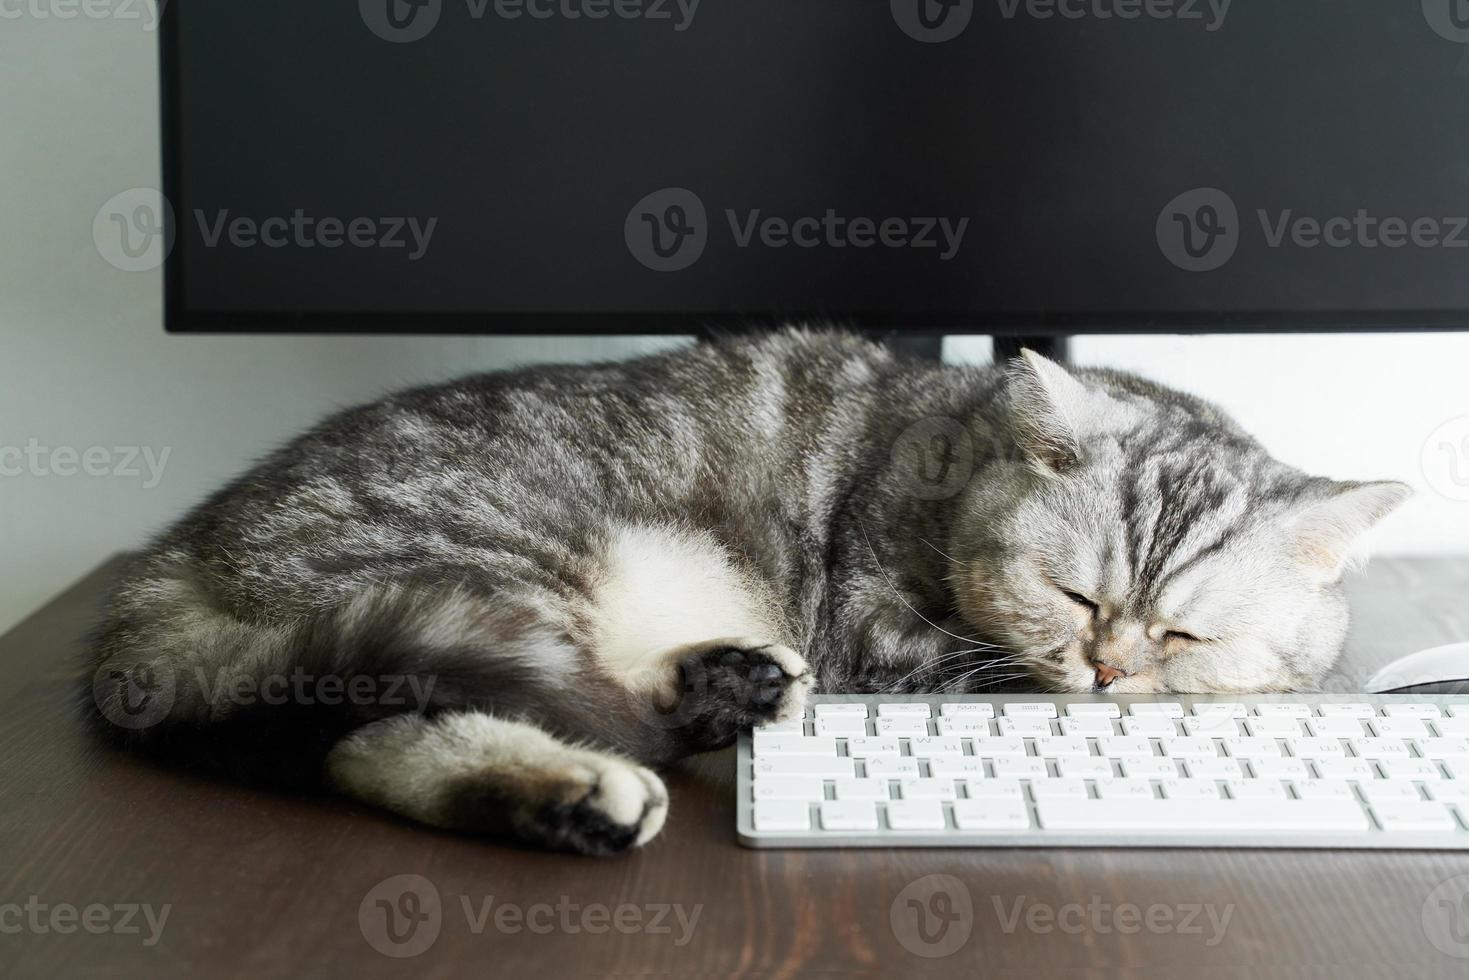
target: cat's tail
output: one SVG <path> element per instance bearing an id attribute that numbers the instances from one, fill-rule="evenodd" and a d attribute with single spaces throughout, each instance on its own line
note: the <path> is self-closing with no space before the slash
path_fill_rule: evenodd
<path id="1" fill-rule="evenodd" d="M 363 727 L 405 714 L 428 719 L 447 711 L 477 710 L 555 727 L 577 727 L 569 715 L 596 715 L 597 686 L 574 679 L 576 657 L 567 640 L 519 603 L 489 600 L 458 587 L 429 588 L 406 583 L 377 586 L 333 608 L 292 622 L 247 621 L 212 604 L 191 581 L 138 578 L 125 583 L 92 643 L 84 693 L 85 710 L 97 731 L 108 740 L 179 765 L 271 786 L 302 790 L 322 785 L 326 756 L 339 741 Z"/>

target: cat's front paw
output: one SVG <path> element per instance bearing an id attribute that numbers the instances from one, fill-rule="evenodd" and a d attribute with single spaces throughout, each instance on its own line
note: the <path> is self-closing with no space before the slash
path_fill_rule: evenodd
<path id="1" fill-rule="evenodd" d="M 681 664 L 685 692 L 696 700 L 697 709 L 689 720 L 701 747 L 716 748 L 731 742 L 742 728 L 802 717 L 815 676 L 801 656 L 785 645 L 738 637 L 705 645 Z"/>

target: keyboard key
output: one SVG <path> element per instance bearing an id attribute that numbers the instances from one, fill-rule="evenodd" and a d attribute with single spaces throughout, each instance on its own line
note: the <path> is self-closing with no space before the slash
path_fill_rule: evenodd
<path id="1" fill-rule="evenodd" d="M 888 779 L 869 777 L 867 778 L 846 778 L 834 780 L 835 797 L 839 800 L 889 800 Z"/>
<path id="2" fill-rule="evenodd" d="M 1072 757 L 1086 757 L 1091 755 L 1090 748 L 1086 739 L 1081 737 L 1061 736 L 1041 736 L 1034 740 L 1035 749 L 1037 755 L 1049 758 Z"/>
<path id="3" fill-rule="evenodd" d="M 1245 727 L 1248 735 L 1273 738 L 1282 737 L 1296 737 L 1302 735 L 1302 731 L 1299 720 L 1292 717 L 1274 716 L 1251 717 L 1245 720 Z"/>
<path id="4" fill-rule="evenodd" d="M 1458 704 L 1447 707 L 1448 714 L 1457 718 L 1462 717 L 1469 718 L 1469 704 Z"/>
<path id="5" fill-rule="evenodd" d="M 903 799 L 934 799 L 952 801 L 957 795 L 954 780 L 938 778 L 913 778 L 900 781 L 900 794 Z"/>
<path id="6" fill-rule="evenodd" d="M 1287 794 L 1281 781 L 1270 779 L 1238 779 L 1226 781 L 1225 786 L 1231 799 L 1240 800 L 1271 799 L 1287 799 Z"/>
<path id="7" fill-rule="evenodd" d="M 1385 778 L 1397 780 L 1442 780 L 1442 774 L 1436 764 L 1428 759 L 1413 758 L 1384 760 L 1380 764 Z"/>
<path id="8" fill-rule="evenodd" d="M 907 702 L 903 703 L 882 703 L 878 705 L 878 718 L 913 717 L 928 719 L 931 715 L 931 709 L 929 704 L 925 702 Z"/>
<path id="9" fill-rule="evenodd" d="M 1361 758 L 1322 758 L 1313 760 L 1313 765 L 1319 778 L 1326 779 L 1360 780 L 1376 778 L 1376 773 L 1371 763 Z"/>
<path id="10" fill-rule="evenodd" d="M 1183 727 L 1186 735 L 1205 737 L 1226 737 L 1239 735 L 1240 730 L 1236 720 L 1230 715 L 1218 713 L 1197 717 L 1187 717 L 1183 719 Z"/>
<path id="11" fill-rule="evenodd" d="M 1440 803 L 1425 801 L 1386 801 L 1378 802 L 1374 801 L 1371 808 L 1374 816 L 1385 831 L 1438 832 L 1452 832 L 1457 830 L 1457 825 L 1447 808 Z"/>
<path id="12" fill-rule="evenodd" d="M 1129 706 L 1129 715 L 1134 716 L 1159 715 L 1171 719 L 1180 719 L 1184 717 L 1184 710 L 1182 704 L 1175 702 L 1135 702 Z"/>
<path id="13" fill-rule="evenodd" d="M 1323 703 L 1318 706 L 1319 714 L 1324 717 L 1342 717 L 1356 719 L 1372 719 L 1376 714 L 1374 707 L 1367 703 Z"/>
<path id="14" fill-rule="evenodd" d="M 1442 713 L 1437 705 L 1425 703 L 1398 703 L 1385 705 L 1382 710 L 1383 714 L 1389 717 L 1405 717 L 1423 719 L 1432 719 L 1440 717 Z"/>
<path id="15" fill-rule="evenodd" d="M 819 703 L 814 706 L 814 714 L 817 719 L 840 717 L 868 718 L 868 708 L 865 703 L 847 702 L 841 703 Z"/>
<path id="16" fill-rule="evenodd" d="M 1370 724 L 1376 736 L 1384 738 L 1417 738 L 1428 737 L 1429 732 L 1424 722 L 1416 718 L 1400 717 L 1380 717 L 1372 720 Z"/>
<path id="17" fill-rule="evenodd" d="M 1374 759 L 1400 757 L 1407 758 L 1410 753 L 1406 743 L 1396 738 L 1374 737 L 1365 737 L 1348 740 L 1354 752 L 1358 757 Z"/>
<path id="18" fill-rule="evenodd" d="M 1302 737 L 1287 739 L 1287 748 L 1293 757 L 1308 759 L 1323 758 L 1341 758 L 1345 756 L 1345 749 L 1341 741 L 1335 738 L 1315 737 Z"/>
<path id="19" fill-rule="evenodd" d="M 945 756 L 929 760 L 930 777 L 939 778 L 960 778 L 981 777 L 985 774 L 984 761 L 979 756 Z"/>
<path id="20" fill-rule="evenodd" d="M 1398 800 L 1417 801 L 1423 798 L 1416 784 L 1411 781 L 1379 779 L 1359 782 L 1358 787 L 1369 803 Z"/>
<path id="21" fill-rule="evenodd" d="M 1223 746 L 1230 756 L 1242 758 L 1268 757 L 1281 755 L 1279 744 L 1274 738 L 1240 736 L 1223 738 Z"/>
<path id="22" fill-rule="evenodd" d="M 1002 711 L 1005 718 L 1028 717 L 1037 717 L 1045 719 L 1055 718 L 1057 714 L 1056 705 L 1052 702 L 1008 702 L 1003 705 Z"/>
<path id="23" fill-rule="evenodd" d="M 974 799 L 1005 799 L 1024 800 L 1023 786 L 1020 780 L 1007 778 L 996 778 L 992 779 L 972 779 L 964 781 L 967 797 Z"/>
<path id="24" fill-rule="evenodd" d="M 1234 702 L 1195 702 L 1190 709 L 1191 715 L 1197 718 L 1215 718 L 1242 719 L 1247 716 L 1247 709 L 1242 703 Z"/>
<path id="25" fill-rule="evenodd" d="M 896 800 L 887 804 L 886 808 L 889 827 L 894 830 L 942 830 L 946 827 L 942 805 L 938 801 L 928 800 Z"/>
<path id="26" fill-rule="evenodd" d="M 1026 755 L 1026 748 L 1023 738 L 1011 736 L 998 736 L 996 737 L 981 737 L 974 740 L 974 754 L 980 756 L 988 758 L 996 758 L 1022 756 Z"/>
<path id="27" fill-rule="evenodd" d="M 1253 776 L 1258 779 L 1309 779 L 1311 774 L 1305 761 L 1292 758 L 1262 757 L 1249 760 L 1249 765 Z"/>
<path id="28" fill-rule="evenodd" d="M 820 736 L 781 735 L 770 735 L 752 740 L 756 758 L 771 756 L 816 756 L 833 757 L 837 755 L 835 738 Z"/>
<path id="29" fill-rule="evenodd" d="M 1460 716 L 1453 718 L 1441 718 L 1433 720 L 1432 725 L 1439 736 L 1469 736 L 1469 716 Z"/>
<path id="30" fill-rule="evenodd" d="M 1191 758 L 1183 761 L 1189 777 L 1197 779 L 1222 780 L 1242 778 L 1242 770 L 1239 762 L 1233 758 L 1216 757 L 1212 758 Z"/>
<path id="31" fill-rule="evenodd" d="M 941 756 L 959 756 L 964 754 L 963 740 L 956 737 L 923 736 L 911 738 L 909 742 L 910 755 L 924 758 L 931 758 Z"/>
<path id="32" fill-rule="evenodd" d="M 835 757 L 827 758 L 797 755 L 795 756 L 773 756 L 757 759 L 753 766 L 754 775 L 757 780 L 765 776 L 774 775 L 808 775 L 829 778 L 850 777 L 855 774 L 853 761 L 849 758 Z"/>
<path id="33" fill-rule="evenodd" d="M 1288 703 L 1263 703 L 1256 705 L 1254 714 L 1258 717 L 1281 717 L 1297 719 L 1303 719 L 1312 716 L 1312 711 L 1309 705 L 1301 703 Z"/>
<path id="34" fill-rule="evenodd" d="M 824 783 L 821 777 L 805 776 L 770 776 L 753 782 L 753 795 L 756 800 L 791 800 L 818 801 L 824 798 Z"/>
<path id="35" fill-rule="evenodd" d="M 1126 757 L 1120 760 L 1120 765 L 1124 776 L 1146 778 L 1168 778 L 1180 775 L 1177 765 L 1172 759 L 1154 757 L 1154 758 Z"/>
<path id="36" fill-rule="evenodd" d="M 817 736 L 828 735 L 832 736 L 865 735 L 867 731 L 867 721 L 863 718 L 852 716 L 835 716 L 828 718 L 818 718 L 814 724 L 814 731 Z"/>
<path id="37" fill-rule="evenodd" d="M 1057 759 L 1057 770 L 1060 777 L 1096 778 L 1110 778 L 1114 775 L 1112 760 L 1102 757 L 1090 756 L 1086 757 L 1073 756 Z"/>
<path id="38" fill-rule="evenodd" d="M 768 735 L 779 734 L 804 734 L 804 723 L 801 719 L 787 721 L 767 723 L 753 729 L 753 737 L 758 738 Z"/>
<path id="39" fill-rule="evenodd" d="M 1100 716 L 1109 719 L 1115 719 L 1121 716 L 1120 706 L 1114 702 L 1072 702 L 1066 706 L 1066 712 L 1069 717 L 1075 718 Z"/>
<path id="40" fill-rule="evenodd" d="M 1097 739 L 1098 748 L 1101 755 L 1113 758 L 1125 758 L 1129 757 L 1148 758 L 1155 756 L 1151 741 L 1147 738 L 1131 736 L 1111 736 Z"/>
<path id="41" fill-rule="evenodd" d="M 1431 737 L 1418 740 L 1417 744 L 1420 754 L 1425 757 L 1433 759 L 1458 759 L 1469 758 L 1469 739 L 1456 737 Z"/>
<path id="42" fill-rule="evenodd" d="M 1076 799 L 1086 799 L 1088 795 L 1085 781 L 1077 778 L 1056 778 L 1058 779 L 1039 780 L 1031 783 L 1031 794 L 1035 800 Z"/>
<path id="43" fill-rule="evenodd" d="M 900 736 L 925 735 L 929 733 L 928 724 L 926 719 L 914 716 L 892 716 L 888 717 L 879 717 L 874 724 L 876 734 L 881 736 L 890 735 Z"/>
<path id="44" fill-rule="evenodd" d="M 1296 795 L 1302 799 L 1331 799 L 1356 801 L 1356 796 L 1348 782 L 1341 779 L 1307 779 L 1293 782 Z"/>
<path id="45" fill-rule="evenodd" d="M 896 737 L 862 736 L 847 738 L 847 745 L 848 754 L 853 757 L 864 758 L 878 756 L 901 756 L 900 740 Z"/>
<path id="46" fill-rule="evenodd" d="M 1159 785 L 1164 798 L 1183 799 L 1219 798 L 1220 794 L 1217 783 L 1212 780 L 1188 778 L 1173 778 L 1160 781 Z"/>
<path id="47" fill-rule="evenodd" d="M 1175 758 L 1213 758 L 1219 755 L 1217 746 L 1213 739 L 1203 737 L 1175 736 L 1176 737 L 1161 740 L 1160 744 L 1164 755 Z"/>
<path id="48" fill-rule="evenodd" d="M 1052 731 L 1049 721 L 1043 717 L 1022 715 L 1021 716 L 1001 718 L 997 723 L 997 730 L 1001 736 L 1025 736 L 1029 737 L 1049 735 Z"/>
<path id="49" fill-rule="evenodd" d="M 1364 812 L 1356 803 L 1330 800 L 1220 800 L 1198 799 L 1110 800 L 1050 800 L 1036 805 L 1041 827 L 1051 830 L 1134 833 L 1140 831 L 1170 830 L 1188 832 L 1315 831 L 1367 831 L 1370 825 Z"/>
<path id="50" fill-rule="evenodd" d="M 1432 799 L 1448 802 L 1469 802 L 1469 782 L 1452 781 L 1426 782 L 1423 788 Z"/>
<path id="51" fill-rule="evenodd" d="M 941 718 L 935 723 L 940 736 L 955 736 L 988 735 L 991 730 L 990 722 L 982 717 L 978 716 L 950 716 Z"/>
<path id="52" fill-rule="evenodd" d="M 1048 770 L 1045 760 L 1035 757 L 1007 757 L 994 759 L 993 768 L 996 777 L 1010 777 L 1042 780 L 1048 778 Z"/>
<path id="53" fill-rule="evenodd" d="M 1160 714 L 1153 715 L 1145 714 L 1138 716 L 1132 716 L 1122 719 L 1121 724 L 1124 735 L 1129 736 L 1152 737 L 1171 736 L 1176 734 L 1175 723 L 1169 718 Z"/>
<path id="54" fill-rule="evenodd" d="M 877 756 L 865 760 L 865 768 L 867 777 L 892 778 L 918 777 L 920 773 L 917 759 L 910 757 Z"/>
<path id="55" fill-rule="evenodd" d="M 1031 827 L 1028 808 L 1022 800 L 993 799 L 963 799 L 955 802 L 953 809 L 956 827 L 966 831 L 1004 831 L 1027 830 Z"/>
<path id="56" fill-rule="evenodd" d="M 989 719 L 995 717 L 995 710 L 993 704 L 980 702 L 949 702 L 941 705 L 940 711 L 942 716 L 956 718 L 974 718 Z"/>
<path id="57" fill-rule="evenodd" d="M 1308 719 L 1306 723 L 1307 728 L 1313 736 L 1334 739 L 1363 737 L 1366 733 L 1360 720 L 1354 717 L 1338 716 L 1327 716 Z"/>
<path id="58" fill-rule="evenodd" d="M 755 829 L 759 831 L 804 831 L 810 829 L 810 816 L 808 804 L 800 801 L 778 800 L 757 800 L 753 807 L 753 821 Z"/>
<path id="59" fill-rule="evenodd" d="M 822 829 L 830 831 L 876 831 L 878 827 L 877 808 L 875 803 L 867 800 L 841 799 L 820 803 L 820 820 Z"/>
<path id="60" fill-rule="evenodd" d="M 1060 719 L 1058 724 L 1063 735 L 1076 737 L 1099 736 L 1108 736 L 1114 734 L 1115 729 L 1111 720 L 1101 715 L 1085 715 Z"/>
<path id="61" fill-rule="evenodd" d="M 1097 785 L 1098 797 L 1102 799 L 1151 799 L 1155 796 L 1151 781 L 1145 778 L 1119 778 L 1099 781 Z"/>

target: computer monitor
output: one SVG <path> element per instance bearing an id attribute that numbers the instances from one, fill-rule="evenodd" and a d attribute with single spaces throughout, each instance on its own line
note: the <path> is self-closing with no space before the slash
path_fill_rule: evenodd
<path id="1" fill-rule="evenodd" d="M 1216 0 L 362 0 L 358 3 L 170 2 L 162 20 L 165 192 L 173 217 L 166 309 L 170 331 L 676 332 L 787 320 L 829 321 L 874 331 L 1014 333 L 1462 328 L 1469 316 L 1469 5 L 1459 0 L 1244 3 Z"/>

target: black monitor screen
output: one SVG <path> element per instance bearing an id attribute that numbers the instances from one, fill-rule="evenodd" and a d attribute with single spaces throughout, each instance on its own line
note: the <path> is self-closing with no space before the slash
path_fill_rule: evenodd
<path id="1" fill-rule="evenodd" d="M 823 318 L 865 327 L 1109 330 L 1462 327 L 1469 309 L 1469 4 L 1460 0 L 429 0 L 177 0 L 167 6 L 163 36 L 165 191 L 175 228 L 168 268 L 168 319 L 171 330 L 666 330 L 743 318 Z"/>

